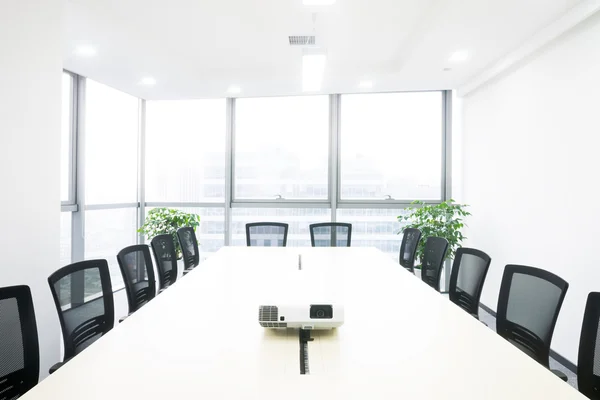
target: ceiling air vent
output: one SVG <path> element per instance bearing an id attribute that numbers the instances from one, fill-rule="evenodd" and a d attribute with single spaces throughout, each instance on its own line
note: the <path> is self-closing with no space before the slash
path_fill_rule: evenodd
<path id="1" fill-rule="evenodd" d="M 313 35 L 305 35 L 301 36 L 289 36 L 289 42 L 290 46 L 314 46 L 316 43 L 316 37 Z"/>

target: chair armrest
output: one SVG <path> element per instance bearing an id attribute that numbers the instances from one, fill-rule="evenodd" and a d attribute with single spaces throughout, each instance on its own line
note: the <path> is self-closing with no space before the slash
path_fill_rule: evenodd
<path id="1" fill-rule="evenodd" d="M 552 369 L 551 372 L 555 374 L 558 377 L 565 382 L 569 381 L 567 375 L 562 372 L 561 371 Z"/>
<path id="2" fill-rule="evenodd" d="M 121 323 L 130 316 L 133 314 L 129 314 L 126 316 L 122 317 L 119 319 L 119 323 Z"/>
<path id="3" fill-rule="evenodd" d="M 50 367 L 49 372 L 49 374 L 53 374 L 55 372 L 65 364 L 72 359 L 70 358 L 63 361 L 64 362 L 59 362 Z"/>
<path id="4" fill-rule="evenodd" d="M 61 367 L 64 365 L 64 362 L 59 362 L 50 367 L 49 372 L 49 374 L 53 374 L 55 372 Z"/>

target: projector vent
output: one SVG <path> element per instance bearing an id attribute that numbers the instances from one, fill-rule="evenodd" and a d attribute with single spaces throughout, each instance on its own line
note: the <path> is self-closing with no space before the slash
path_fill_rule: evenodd
<path id="1" fill-rule="evenodd" d="M 270 322 L 260 322 L 260 325 L 263 327 L 276 328 L 285 328 L 287 327 L 287 323 L 283 322 L 284 323 Z"/>
<path id="2" fill-rule="evenodd" d="M 316 43 L 316 37 L 313 35 L 307 35 L 303 36 L 289 36 L 289 42 L 290 46 L 314 46 Z"/>
<path id="3" fill-rule="evenodd" d="M 272 322 L 278 322 L 278 310 L 277 306 L 260 306 L 259 309 L 259 322 Z"/>

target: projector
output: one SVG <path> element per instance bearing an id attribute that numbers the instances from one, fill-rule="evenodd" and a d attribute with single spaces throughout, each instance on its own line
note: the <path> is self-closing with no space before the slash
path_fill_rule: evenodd
<path id="1" fill-rule="evenodd" d="M 259 323 L 262 327 L 269 328 L 295 328 L 311 330 L 317 330 L 337 328 L 343 324 L 344 320 L 344 310 L 342 305 L 336 304 L 309 304 L 307 305 L 263 305 L 259 306 Z"/>

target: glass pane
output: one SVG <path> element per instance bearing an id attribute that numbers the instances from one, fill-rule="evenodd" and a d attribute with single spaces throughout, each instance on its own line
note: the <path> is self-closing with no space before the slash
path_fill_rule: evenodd
<path id="1" fill-rule="evenodd" d="M 126 208 L 122 209 L 99 210 L 86 211 L 85 236 L 85 259 L 107 259 L 110 268 L 113 290 L 123 287 L 123 279 L 118 264 L 116 256 L 119 251 L 126 247 L 137 243 L 136 223 L 137 223 L 137 208 Z"/>
<path id="2" fill-rule="evenodd" d="M 71 147 L 72 110 L 72 105 L 73 101 L 72 94 L 72 76 L 66 73 L 63 73 L 62 78 L 62 101 L 61 124 L 61 201 L 69 201 L 69 195 L 70 173 Z"/>
<path id="3" fill-rule="evenodd" d="M 152 202 L 223 202 L 225 186 L 225 147 L 226 125 L 226 103 L 224 99 L 210 100 L 168 101 L 148 101 L 146 111 L 146 200 Z"/>
<path id="4" fill-rule="evenodd" d="M 303 96 L 301 97 L 266 98 L 239 99 L 236 103 L 235 164 L 235 199 L 274 199 L 279 195 L 286 199 L 327 199 L 329 132 L 329 107 L 328 96 Z"/>
<path id="5" fill-rule="evenodd" d="M 138 113 L 138 99 L 134 97 L 89 79 L 86 80 L 86 125 L 85 158 L 86 204 L 107 204 L 137 202 L 137 195 Z"/>
<path id="6" fill-rule="evenodd" d="M 403 93 L 343 95 L 341 107 L 341 199 L 359 199 L 384 200 L 388 195 L 397 200 L 439 200 L 441 195 L 442 147 L 442 132 L 443 120 L 441 92 L 415 92 Z"/>
<path id="7" fill-rule="evenodd" d="M 232 246 L 246 246 L 246 238 L 245 227 L 246 223 L 257 222 L 279 222 L 289 224 L 287 243 L 288 247 L 311 247 L 309 225 L 313 223 L 326 222 L 331 221 L 331 209 L 321 208 L 232 208 Z"/>
<path id="8" fill-rule="evenodd" d="M 196 232 L 200 254 L 200 262 L 202 262 L 224 246 L 225 230 L 225 219 L 224 208 L 206 208 L 184 207 L 171 207 L 189 213 L 194 213 L 200 215 L 201 219 L 200 226 Z M 150 211 L 153 208 L 146 208 L 146 212 Z M 149 238 L 148 243 L 152 239 Z"/>
<path id="9" fill-rule="evenodd" d="M 72 239 L 71 228 L 72 212 L 61 212 L 60 241 L 60 262 L 61 266 L 65 266 L 71 263 L 71 253 Z"/>
<path id="10" fill-rule="evenodd" d="M 398 261 L 400 247 L 402 239 L 400 232 L 402 225 L 398 222 L 396 217 L 406 212 L 402 209 L 337 209 L 337 222 L 344 222 L 353 224 L 352 235 L 352 247 L 374 247 L 387 254 L 396 261 Z"/>

